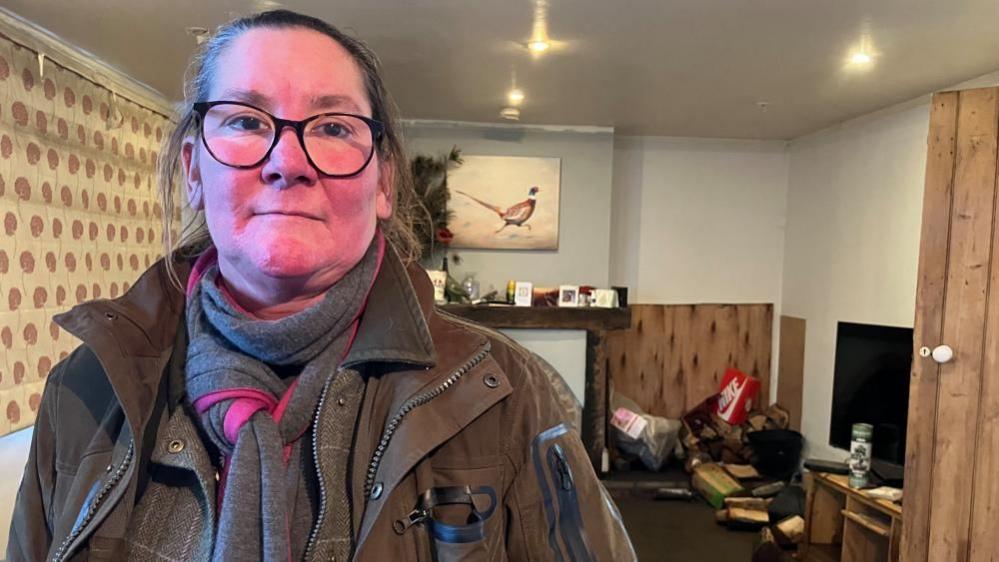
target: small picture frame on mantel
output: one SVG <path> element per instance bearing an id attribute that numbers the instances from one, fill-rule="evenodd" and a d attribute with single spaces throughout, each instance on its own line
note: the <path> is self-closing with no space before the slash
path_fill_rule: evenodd
<path id="1" fill-rule="evenodd" d="M 514 303 L 515 306 L 519 306 L 528 307 L 532 306 L 533 294 L 533 284 L 530 282 L 517 281 L 515 284 Z"/>
<path id="2" fill-rule="evenodd" d="M 579 286 L 571 285 L 562 285 L 559 287 L 558 306 L 561 307 L 579 307 Z"/>

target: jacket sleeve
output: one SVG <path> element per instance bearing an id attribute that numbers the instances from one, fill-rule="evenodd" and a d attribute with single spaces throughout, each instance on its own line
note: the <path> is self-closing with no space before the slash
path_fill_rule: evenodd
<path id="1" fill-rule="evenodd" d="M 578 433 L 569 420 L 570 414 L 560 402 L 550 380 L 549 365 L 527 357 L 523 364 L 526 374 L 518 389 L 512 414 L 511 464 L 514 468 L 513 480 L 505 501 L 508 520 L 507 550 L 511 559 L 539 562 L 635 561 L 636 557 L 618 510 L 594 472 Z"/>
<path id="2" fill-rule="evenodd" d="M 62 362 L 49 374 L 35 423 L 27 461 L 15 503 L 9 534 L 6 559 L 10 562 L 33 561 L 46 561 L 52 538 L 52 526 L 48 516 L 51 512 L 50 505 L 55 482 L 55 433 L 53 425 L 53 415 L 58 387 L 55 381 L 66 362 Z"/>

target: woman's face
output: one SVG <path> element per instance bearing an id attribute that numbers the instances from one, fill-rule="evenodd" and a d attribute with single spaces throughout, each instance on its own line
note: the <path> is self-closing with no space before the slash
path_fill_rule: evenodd
<path id="1" fill-rule="evenodd" d="M 390 166 L 382 166 L 377 151 L 364 171 L 350 178 L 328 178 L 319 173 L 309 162 L 293 128 L 285 128 L 269 157 L 253 169 L 238 169 L 221 164 L 208 153 L 200 139 L 190 137 L 182 150 L 191 207 L 204 211 L 210 235 L 218 251 L 222 277 L 245 292 L 254 293 L 254 287 L 287 280 L 304 291 L 324 290 L 337 281 L 360 260 L 373 237 L 378 219 L 388 218 L 392 212 Z M 243 101 L 284 119 L 301 120 L 323 112 L 341 112 L 372 116 L 359 69 L 348 53 L 331 38 L 309 29 L 287 29 L 254 29 L 236 38 L 219 57 L 208 101 Z"/>

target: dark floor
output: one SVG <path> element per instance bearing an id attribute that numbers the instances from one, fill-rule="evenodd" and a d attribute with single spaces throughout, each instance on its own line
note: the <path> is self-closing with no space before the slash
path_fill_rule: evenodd
<path id="1" fill-rule="evenodd" d="M 648 499 L 617 499 L 616 502 L 620 510 L 640 562 L 750 562 L 754 544 L 757 539 L 758 533 L 731 531 L 715 523 L 713 508 L 701 500 L 693 502 L 659 501 Z"/>
<path id="2" fill-rule="evenodd" d="M 699 497 L 693 501 L 659 501 L 647 498 L 648 494 L 623 494 L 613 493 L 640 562 L 749 562 L 759 533 L 732 531 L 715 523 L 714 509 Z M 609 479 L 617 481 L 653 481 L 685 486 L 689 484 L 689 477 L 676 467 L 661 473 L 635 472 L 613 474 Z"/>

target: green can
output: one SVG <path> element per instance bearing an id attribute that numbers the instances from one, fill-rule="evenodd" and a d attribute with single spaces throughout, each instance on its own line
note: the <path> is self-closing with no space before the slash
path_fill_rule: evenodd
<path id="1" fill-rule="evenodd" d="M 849 486 L 856 489 L 863 488 L 869 485 L 869 473 L 871 461 L 873 425 L 865 423 L 857 423 L 852 426 L 852 433 L 849 466 L 850 471 L 849 480 Z"/>

